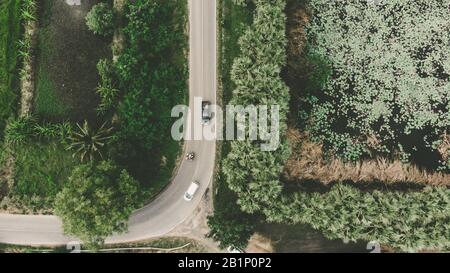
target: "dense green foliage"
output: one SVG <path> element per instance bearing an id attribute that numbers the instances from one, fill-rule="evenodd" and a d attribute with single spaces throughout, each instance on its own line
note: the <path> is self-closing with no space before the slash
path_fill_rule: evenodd
<path id="1" fill-rule="evenodd" d="M 97 68 L 100 78 L 100 82 L 96 90 L 100 96 L 101 100 L 98 110 L 100 113 L 104 113 L 113 108 L 117 103 L 120 91 L 116 88 L 117 84 L 117 77 L 115 74 L 115 70 L 112 61 L 106 59 L 102 59 L 97 63 Z"/>
<path id="2" fill-rule="evenodd" d="M 114 28 L 114 14 L 112 8 L 108 4 L 104 3 L 95 4 L 86 17 L 86 23 L 89 29 L 96 34 L 103 35 L 112 35 Z"/>
<path id="3" fill-rule="evenodd" d="M 65 146 L 54 142 L 50 142 L 44 141 L 42 142 L 33 142 L 23 143 L 14 147 L 15 165 L 15 183 L 12 190 L 12 195 L 18 200 L 13 206 L 19 206 L 25 209 L 30 209 L 33 211 L 51 211 L 56 194 L 60 191 L 69 178 L 71 171 L 79 162 L 76 158 L 73 158 L 71 153 L 65 150 Z"/>
<path id="4" fill-rule="evenodd" d="M 17 80 L 18 42 L 20 38 L 20 16 L 21 0 L 6 0 L 0 2 L 0 132 L 4 129 L 6 124 L 6 120 L 14 113 L 15 103 L 17 96 L 14 85 Z"/>
<path id="5" fill-rule="evenodd" d="M 16 145 L 21 144 L 35 140 L 39 141 L 40 140 L 50 141 L 51 140 L 57 140 L 62 143 L 66 143 L 69 137 L 72 133 L 73 129 L 71 124 L 67 122 L 59 123 L 38 123 L 36 119 L 32 117 L 22 117 L 10 121 L 8 128 L 6 130 L 6 141 L 10 144 Z"/>
<path id="6" fill-rule="evenodd" d="M 119 116 L 124 136 L 136 143 L 141 143 L 145 149 L 153 149 L 161 140 L 166 137 L 171 124 L 170 111 L 177 101 L 183 98 L 186 90 L 187 69 L 177 64 L 177 53 L 173 51 L 177 46 L 185 44 L 185 38 L 179 29 L 179 25 L 173 24 L 170 20 L 177 3 L 173 1 L 138 0 L 127 6 L 126 16 L 129 23 L 123 30 L 128 44 L 116 65 L 121 86 L 125 91 L 124 97 L 119 107 Z"/>
<path id="7" fill-rule="evenodd" d="M 208 225 L 210 229 L 208 236 L 219 242 L 219 246 L 223 249 L 225 249 L 230 246 L 233 246 L 238 248 L 245 249 L 247 245 L 250 238 L 254 231 L 254 226 L 250 219 L 246 218 L 242 219 L 243 214 L 239 211 L 228 211 L 228 213 L 224 213 L 223 211 L 215 211 L 213 216 L 208 217 Z"/>
<path id="8" fill-rule="evenodd" d="M 356 160 L 364 156 L 385 155 L 393 155 L 398 152 L 404 160 L 411 160 L 429 167 L 446 167 L 449 147 L 442 147 L 447 150 L 439 153 L 438 147 L 444 140 L 444 134 L 450 130 L 450 49 L 448 42 L 450 35 L 448 24 L 448 4 L 443 1 L 385 1 L 380 5 L 373 4 L 368 1 L 333 1 L 311 0 L 310 5 L 313 15 L 310 25 L 307 29 L 309 40 L 309 56 L 320 60 L 330 69 L 322 87 L 311 95 L 310 101 L 314 103 L 313 107 L 311 127 L 313 134 L 329 148 L 331 153 L 335 153 L 348 160 Z"/>
<path id="9" fill-rule="evenodd" d="M 55 207 L 56 214 L 62 218 L 63 222 L 64 231 L 68 234 L 76 236 L 92 247 L 97 247 L 103 244 L 105 238 L 115 232 L 122 232 L 126 231 L 128 218 L 131 214 L 138 204 L 138 183 L 124 170 L 122 170 L 109 161 L 104 161 L 97 163 L 91 162 L 87 164 L 76 167 L 62 191 L 56 196 Z"/>
<path id="10" fill-rule="evenodd" d="M 235 105 L 280 105 L 280 131 L 282 142 L 278 150 L 269 152 L 261 150 L 260 141 L 232 141 L 230 150 L 224 162 L 223 169 L 229 187 L 239 195 L 239 203 L 245 212 L 254 212 L 260 210 L 262 204 L 271 202 L 278 197 L 282 189 L 279 179 L 284 163 L 289 155 L 289 149 L 284 137 L 289 98 L 289 90 L 280 77 L 281 69 L 285 62 L 285 48 L 286 44 L 285 29 L 286 18 L 284 14 L 285 0 L 277 1 L 254 1 L 256 7 L 253 25 L 247 29 L 239 41 L 241 52 L 240 57 L 235 60 L 231 74 L 232 79 L 236 85 L 231 103 Z"/>
<path id="11" fill-rule="evenodd" d="M 420 192 L 413 193 L 376 191 L 372 192 L 364 192 L 347 185 L 337 184 L 327 193 L 311 193 L 301 192 L 275 203 L 265 211 L 270 221 L 289 223 L 306 223 L 319 230 L 329 239 L 341 239 L 351 241 L 361 240 L 370 241 L 374 240 L 389 246 L 406 251 L 415 251 L 421 249 L 443 249 L 450 246 L 450 190 L 445 188 L 430 187 Z"/>
<path id="12" fill-rule="evenodd" d="M 126 167 L 129 172 L 141 182 L 158 184 L 161 179 L 168 180 L 179 145 L 170 139 L 170 129 L 173 121 L 170 115 L 172 107 L 178 104 L 184 103 L 187 92 L 187 69 L 185 52 L 186 44 L 185 28 L 186 22 L 186 3 L 182 1 L 138 0 L 126 4 L 125 18 L 127 23 L 123 30 L 126 45 L 118 59 L 114 64 L 115 71 L 100 73 L 110 75 L 111 86 L 121 92 L 102 92 L 102 103 L 117 113 L 117 126 L 116 142 L 111 145 L 110 156 L 120 164 Z"/>

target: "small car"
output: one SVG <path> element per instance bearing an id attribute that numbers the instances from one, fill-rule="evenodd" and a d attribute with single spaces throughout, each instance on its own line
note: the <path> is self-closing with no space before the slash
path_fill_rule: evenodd
<path id="1" fill-rule="evenodd" d="M 204 125 L 206 125 L 210 123 L 212 117 L 211 108 L 211 103 L 208 101 L 202 101 L 202 119 L 201 123 Z"/>
<path id="2" fill-rule="evenodd" d="M 184 199 L 187 201 L 191 201 L 194 197 L 195 193 L 196 193 L 200 186 L 199 182 L 195 181 L 193 181 L 184 195 Z"/>

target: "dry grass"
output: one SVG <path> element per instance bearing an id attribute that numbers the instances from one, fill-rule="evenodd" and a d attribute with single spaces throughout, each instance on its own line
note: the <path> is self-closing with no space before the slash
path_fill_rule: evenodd
<path id="1" fill-rule="evenodd" d="M 287 28 L 288 32 L 287 34 L 288 38 L 288 54 L 292 57 L 297 57 L 299 58 L 303 56 L 304 50 L 307 40 L 306 33 L 305 29 L 310 20 L 310 16 L 304 8 L 294 5 L 293 7 L 289 7 L 288 18 L 288 24 Z"/>
<path id="2" fill-rule="evenodd" d="M 259 233 L 256 233 L 251 236 L 248 245 L 245 251 L 247 253 L 273 253 L 274 251 L 273 243 L 271 239 Z"/>
<path id="3" fill-rule="evenodd" d="M 308 135 L 300 132 L 296 129 L 288 129 L 288 138 L 292 147 L 292 154 L 285 167 L 284 176 L 289 181 L 296 181 L 313 180 L 320 181 L 325 184 L 333 182 L 342 182 L 350 180 L 354 182 L 367 182 L 380 181 L 386 183 L 413 182 L 427 185 L 442 186 L 450 186 L 450 175 L 441 173 L 433 173 L 422 170 L 413 165 L 403 163 L 398 160 L 390 160 L 383 158 L 378 158 L 375 160 L 367 160 L 356 163 L 347 163 L 335 158 L 325 160 L 322 146 L 309 140 Z"/>

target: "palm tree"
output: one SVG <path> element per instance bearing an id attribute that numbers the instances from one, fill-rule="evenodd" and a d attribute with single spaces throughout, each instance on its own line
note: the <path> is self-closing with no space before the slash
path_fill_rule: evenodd
<path id="1" fill-rule="evenodd" d="M 87 159 L 94 160 L 97 155 L 103 158 L 101 151 L 107 143 L 112 137 L 111 134 L 113 128 L 106 128 L 106 121 L 99 129 L 95 130 L 90 128 L 87 121 L 85 120 L 82 126 L 77 123 L 78 130 L 75 131 L 69 138 L 71 142 L 67 149 L 74 151 L 73 156 L 80 155 L 81 161 L 85 161 Z"/>

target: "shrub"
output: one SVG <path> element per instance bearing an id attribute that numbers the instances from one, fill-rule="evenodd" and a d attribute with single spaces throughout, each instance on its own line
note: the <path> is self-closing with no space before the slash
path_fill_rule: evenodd
<path id="1" fill-rule="evenodd" d="M 97 63 L 97 68 L 100 78 L 100 82 L 96 90 L 96 91 L 100 96 L 101 102 L 98 108 L 99 112 L 102 113 L 114 107 L 117 103 L 120 92 L 116 87 L 117 86 L 117 82 L 115 70 L 113 64 L 110 60 L 106 59 L 102 59 Z"/>
<path id="2" fill-rule="evenodd" d="M 86 23 L 89 29 L 96 34 L 107 36 L 112 34 L 114 29 L 114 13 L 112 9 L 108 4 L 104 3 L 100 3 L 93 6 L 91 10 L 86 17 Z"/>
<path id="3" fill-rule="evenodd" d="M 94 129 L 90 127 L 87 121 L 84 121 L 83 125 L 77 124 L 77 130 L 73 132 L 69 138 L 70 143 L 67 149 L 73 151 L 73 156 L 80 156 L 81 161 L 91 160 L 91 161 L 98 157 L 103 158 L 102 152 L 105 148 L 105 147 L 112 137 L 112 128 L 107 128 L 105 123 L 97 129 Z"/>
<path id="4" fill-rule="evenodd" d="M 32 115 L 25 117 L 20 117 L 16 119 L 10 121 L 6 129 L 5 134 L 6 141 L 11 144 L 16 145 L 23 144 L 33 139 L 38 140 L 47 140 L 45 141 L 57 140 L 62 143 L 66 143 L 69 137 L 72 133 L 73 128 L 71 124 L 67 122 L 57 123 L 45 123 L 39 124 Z"/>

